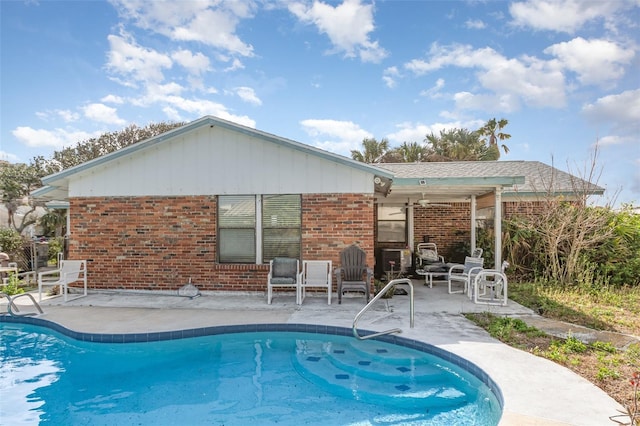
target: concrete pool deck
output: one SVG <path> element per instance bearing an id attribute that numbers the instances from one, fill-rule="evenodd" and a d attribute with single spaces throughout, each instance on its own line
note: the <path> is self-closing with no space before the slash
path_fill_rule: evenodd
<path id="1" fill-rule="evenodd" d="M 465 295 L 457 294 L 449 295 L 443 282 L 435 283 L 433 288 L 425 287 L 422 280 L 413 280 L 415 309 L 414 328 L 410 328 L 409 299 L 408 295 L 397 295 L 390 299 L 381 299 L 361 317 L 357 328 L 364 330 L 382 331 L 397 327 L 403 330 L 400 336 L 432 344 L 469 360 L 488 373 L 501 389 L 504 399 L 504 410 L 500 425 L 528 426 L 533 425 L 556 425 L 597 426 L 614 424 L 608 417 L 618 414 L 622 407 L 598 387 L 562 366 L 506 345 L 492 338 L 483 330 L 464 318 L 461 313 L 488 311 L 495 314 L 535 320 L 540 318 L 530 310 L 510 301 L 507 307 L 475 305 Z M 265 295 L 261 293 L 207 293 L 192 299 L 169 294 L 134 292 L 105 292 L 92 292 L 86 297 L 64 302 L 60 296 L 44 298 L 41 305 L 45 313 L 38 318 L 57 323 L 74 331 L 94 333 L 135 333 L 177 330 L 222 325 L 274 323 L 317 324 L 351 328 L 355 316 L 364 305 L 363 297 L 345 297 L 340 306 L 335 297 L 328 307 L 325 295 L 307 296 L 302 305 L 296 305 L 294 294 L 276 294 L 271 305 L 267 305 Z M 24 297 L 17 299 L 21 312 L 30 311 L 28 299 Z M 0 306 L 7 306 L 4 298 Z"/>

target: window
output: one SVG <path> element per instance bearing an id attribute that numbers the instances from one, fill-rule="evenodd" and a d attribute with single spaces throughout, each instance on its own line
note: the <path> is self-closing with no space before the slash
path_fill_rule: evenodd
<path id="1" fill-rule="evenodd" d="M 263 257 L 262 261 L 265 263 L 277 256 L 284 257 L 299 258 L 301 251 L 301 199 L 300 195 L 265 195 L 263 198 L 262 219 L 263 247 Z"/>
<path id="2" fill-rule="evenodd" d="M 263 263 L 267 263 L 276 256 L 299 258 L 301 251 L 301 195 L 265 195 L 263 196 L 218 196 L 218 250 L 220 263 L 258 263 L 260 259 Z"/>
<path id="3" fill-rule="evenodd" d="M 256 205 L 254 196 L 218 196 L 218 245 L 219 259 L 220 263 L 254 263 L 256 258 Z"/>
<path id="4" fill-rule="evenodd" d="M 406 208 L 403 206 L 386 206 L 378 205 L 378 218 L 377 222 L 378 236 L 378 242 L 397 242 L 406 243 Z"/>

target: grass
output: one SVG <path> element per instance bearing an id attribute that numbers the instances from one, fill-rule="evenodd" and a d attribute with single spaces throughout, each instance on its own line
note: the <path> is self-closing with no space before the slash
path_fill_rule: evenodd
<path id="1" fill-rule="evenodd" d="M 489 313 L 467 314 L 468 318 L 487 330 L 492 336 L 512 346 L 556 362 L 576 372 L 601 388 L 622 405 L 633 410 L 639 403 L 638 388 L 631 385 L 633 374 L 640 371 L 640 344 L 633 344 L 624 349 L 619 349 L 607 342 L 598 342 L 586 344 L 573 337 L 562 339 L 550 336 L 518 319 L 499 317 Z M 609 288 L 598 289 L 571 287 L 563 287 L 547 284 L 515 283 L 509 287 L 509 298 L 532 309 L 545 317 L 564 321 L 600 330 L 612 331 L 640 336 L 640 288 L 625 288 L 621 289 Z"/>

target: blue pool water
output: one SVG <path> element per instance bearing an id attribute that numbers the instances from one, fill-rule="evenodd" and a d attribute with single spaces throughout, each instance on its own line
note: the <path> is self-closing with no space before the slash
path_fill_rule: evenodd
<path id="1" fill-rule="evenodd" d="M 166 340 L 157 335 L 142 343 L 99 343 L 74 339 L 43 326 L 0 322 L 0 425 L 16 425 L 45 423 L 57 425 L 239 425 L 261 424 L 297 425 L 306 424 L 341 425 L 497 425 L 501 414 L 500 403 L 492 391 L 474 375 L 454 363 L 413 348 L 378 340 L 360 341 L 348 335 L 320 334 L 295 331 L 248 331 Z M 138 337 L 83 335 L 84 340 L 120 341 L 143 339 Z"/>

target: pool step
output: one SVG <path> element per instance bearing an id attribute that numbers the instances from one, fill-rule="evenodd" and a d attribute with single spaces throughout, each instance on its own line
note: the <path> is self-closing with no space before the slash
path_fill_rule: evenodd
<path id="1" fill-rule="evenodd" d="M 453 386 L 458 377 L 448 370 L 440 368 L 432 363 L 424 361 L 422 357 L 415 359 L 400 356 L 400 352 L 394 354 L 392 348 L 388 345 L 377 348 L 373 345 L 360 346 L 337 344 L 319 344 L 315 342 L 300 342 L 292 361 L 297 372 L 308 381 L 335 395 L 363 401 L 368 403 L 390 405 L 409 408 L 422 407 L 426 409 L 445 408 L 450 409 L 464 405 L 475 400 L 477 396 L 472 390 L 467 393 L 462 392 Z"/>

